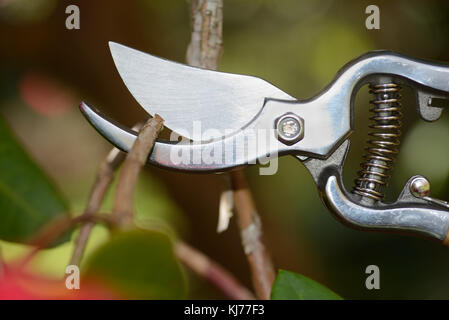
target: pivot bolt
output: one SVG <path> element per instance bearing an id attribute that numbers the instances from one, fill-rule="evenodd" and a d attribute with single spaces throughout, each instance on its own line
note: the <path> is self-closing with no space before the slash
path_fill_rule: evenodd
<path id="1" fill-rule="evenodd" d="M 275 126 L 277 137 L 280 141 L 286 144 L 292 144 L 297 142 L 301 140 L 304 136 L 304 120 L 300 117 L 293 113 L 287 113 L 275 120 Z"/>

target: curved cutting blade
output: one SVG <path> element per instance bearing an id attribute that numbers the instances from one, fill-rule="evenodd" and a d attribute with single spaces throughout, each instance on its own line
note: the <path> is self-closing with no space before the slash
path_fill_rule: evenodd
<path id="1" fill-rule="evenodd" d="M 157 113 L 161 115 L 165 121 L 164 125 L 174 131 L 192 140 L 204 140 L 200 134 L 194 134 L 194 125 L 197 132 L 199 124 L 201 132 L 207 131 L 207 139 L 217 139 L 230 134 L 246 126 L 260 112 L 266 98 L 271 98 L 287 100 L 297 100 L 266 81 L 256 77 L 219 72 L 189 66 L 173 62 L 150 55 L 114 42 L 109 42 L 110 49 L 116 66 L 125 84 L 133 96 L 146 111 L 153 116 Z M 194 124 L 195 120 L 200 122 Z"/>
<path id="2" fill-rule="evenodd" d="M 277 149 L 272 150 L 251 148 L 244 152 L 245 145 L 238 144 L 238 142 L 247 141 L 254 144 L 254 136 L 247 136 L 243 130 L 237 134 L 241 137 L 236 139 L 231 138 L 203 143 L 192 142 L 188 143 L 183 142 L 177 143 L 166 141 L 156 141 L 152 151 L 148 158 L 148 163 L 169 169 L 202 172 L 220 172 L 248 164 L 254 164 L 260 159 L 266 161 L 266 156 L 267 152 L 277 157 Z M 99 133 L 116 147 L 125 152 L 129 152 L 137 139 L 137 133 L 123 126 L 92 108 L 84 102 L 81 102 L 80 109 L 84 116 Z M 215 150 L 226 150 L 227 154 L 224 153 L 216 154 L 217 157 L 212 160 L 206 155 L 210 155 Z"/>

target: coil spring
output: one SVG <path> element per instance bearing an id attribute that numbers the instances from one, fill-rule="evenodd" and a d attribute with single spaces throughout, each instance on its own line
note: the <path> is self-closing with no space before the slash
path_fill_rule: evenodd
<path id="1" fill-rule="evenodd" d="M 369 119 L 373 121 L 369 127 L 376 130 L 368 134 L 374 139 L 367 141 L 368 145 L 365 149 L 369 152 L 363 156 L 364 160 L 361 164 L 361 169 L 358 173 L 358 178 L 355 179 L 355 185 L 352 192 L 366 198 L 376 201 L 382 200 L 384 196 L 382 188 L 386 185 L 389 176 L 388 172 L 392 169 L 392 166 L 399 149 L 401 131 L 400 130 L 402 117 L 400 100 L 401 96 L 399 93 L 400 86 L 389 81 L 388 83 L 370 84 L 370 93 L 374 95 L 374 99 L 370 102 L 373 106 L 370 110 L 374 115 Z"/>

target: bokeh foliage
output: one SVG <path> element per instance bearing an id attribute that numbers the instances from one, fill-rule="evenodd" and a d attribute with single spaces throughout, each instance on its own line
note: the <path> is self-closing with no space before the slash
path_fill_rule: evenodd
<path id="1" fill-rule="evenodd" d="M 26 153 L 19 144 L 2 118 L 0 118 L 0 227 L 0 239 L 9 241 L 26 242 L 40 230 L 45 224 L 58 217 L 68 216 L 68 207 L 67 203 L 41 170 Z"/>

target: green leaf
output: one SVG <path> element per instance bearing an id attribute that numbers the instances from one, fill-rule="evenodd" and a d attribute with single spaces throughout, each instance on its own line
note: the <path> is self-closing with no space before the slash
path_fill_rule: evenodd
<path id="1" fill-rule="evenodd" d="M 185 297 L 186 287 L 183 273 L 173 251 L 172 242 L 168 236 L 159 232 L 134 230 L 115 234 L 112 239 L 93 253 L 88 262 L 85 276 L 101 280 L 123 294 L 125 298 L 138 299 L 180 299 Z"/>
<path id="2" fill-rule="evenodd" d="M 271 294 L 271 299 L 274 300 L 341 300 L 342 298 L 332 291 L 324 286 L 305 276 L 292 272 L 284 270 L 279 270 L 278 274 L 274 282 Z"/>
<path id="3" fill-rule="evenodd" d="M 16 242 L 25 242 L 40 228 L 55 217 L 64 215 L 68 212 L 66 203 L 53 185 L 46 176 L 21 147 L 3 120 L 0 117 L 0 239 Z"/>

